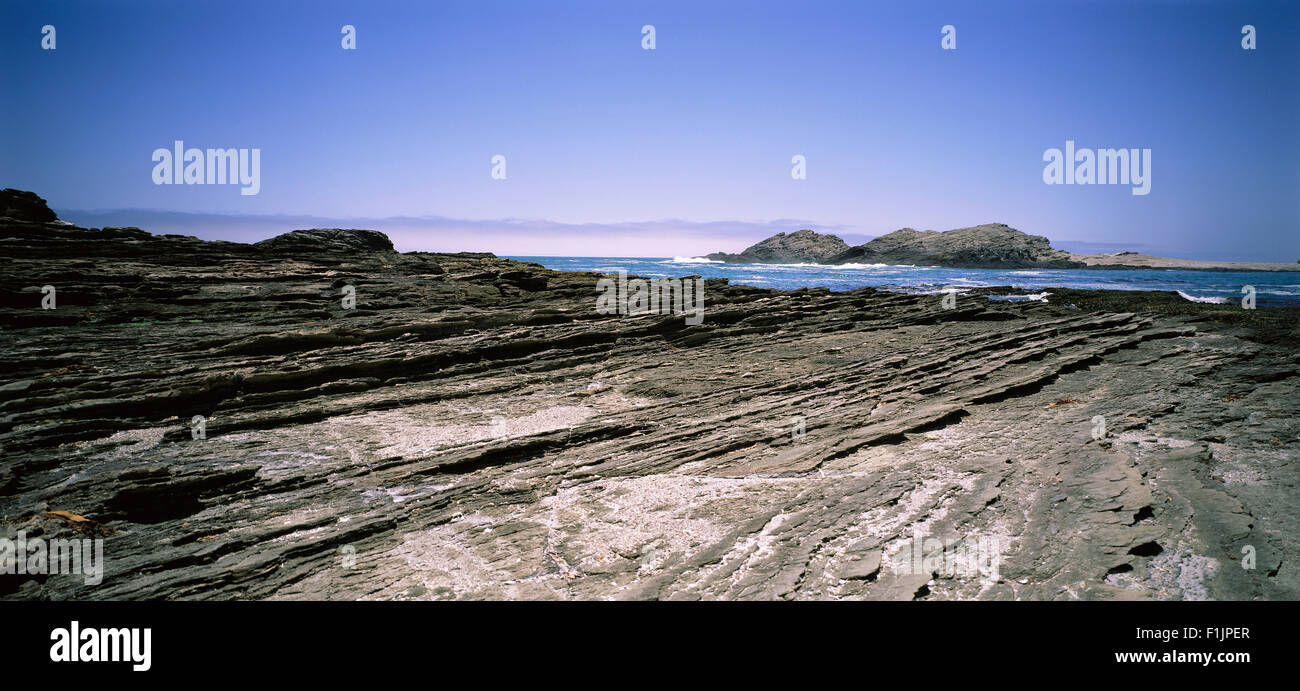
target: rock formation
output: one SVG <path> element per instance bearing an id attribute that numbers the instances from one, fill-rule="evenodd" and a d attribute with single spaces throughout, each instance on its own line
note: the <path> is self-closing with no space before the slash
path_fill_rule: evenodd
<path id="1" fill-rule="evenodd" d="M 395 250 L 391 241 L 385 234 L 371 230 L 341 229 L 311 229 L 309 230 L 297 230 L 255 243 L 254 246 L 282 253 L 308 253 L 321 250 L 366 252 Z"/>
<path id="2" fill-rule="evenodd" d="M 874 263 L 972 268 L 1082 268 L 1084 264 L 1072 259 L 1068 252 L 1052 249 L 1047 238 L 1023 233 L 1004 224 L 985 224 L 942 232 L 917 230 L 905 228 L 874 239 L 867 243 L 851 248 L 827 261 L 831 264 L 858 263 Z"/>
<path id="3" fill-rule="evenodd" d="M 801 230 L 789 235 L 780 233 L 748 248 L 740 254 L 714 253 L 705 258 L 733 263 L 803 263 L 842 264 L 853 263 L 938 266 L 969 268 L 1084 268 L 1087 264 L 1069 253 L 1053 249 L 1045 237 L 1029 235 L 1002 224 L 985 224 L 942 232 L 917 230 L 905 228 L 874 239 L 862 245 L 850 247 L 836 236 L 819 234 L 809 230 Z"/>
<path id="4" fill-rule="evenodd" d="M 781 233 L 754 245 L 739 254 L 713 253 L 705 258 L 732 263 L 766 263 L 877 264 L 996 269 L 1086 269 L 1109 270 L 1158 269 L 1247 272 L 1260 271 L 1297 271 L 1295 264 L 1276 262 L 1240 262 L 1189 260 L 1154 256 L 1132 252 L 1084 255 L 1053 249 L 1046 237 L 1025 234 L 1004 224 L 994 223 L 940 232 L 904 228 L 851 248 L 836 236 L 801 230 L 789 235 Z"/>
<path id="5" fill-rule="evenodd" d="M 47 205 L 47 201 L 32 192 L 6 188 L 0 191 L 0 218 L 6 218 L 23 221 L 44 222 L 52 222 L 58 220 L 56 215 Z"/>
<path id="6" fill-rule="evenodd" d="M 716 253 L 707 255 L 707 259 L 737 263 L 764 263 L 779 264 L 822 263 L 847 251 L 850 247 L 836 235 L 820 234 L 808 229 L 802 229 L 789 234 L 780 233 L 751 246 L 739 254 Z"/>
<path id="7" fill-rule="evenodd" d="M 1293 457 L 1300 420 L 1294 314 L 1183 304 L 1168 314 L 1091 308 L 1079 290 L 1042 302 L 1006 303 L 964 294 L 947 310 L 939 297 L 878 292 L 774 291 L 708 280 L 705 323 L 687 327 L 678 315 L 603 316 L 594 311 L 596 274 L 562 273 L 485 254 L 396 253 L 373 231 L 310 230 L 251 245 L 147 234 L 139 229 L 84 229 L 33 218 L 29 209 L 0 222 L 0 447 L 0 536 L 103 538 L 105 579 L 93 587 L 70 575 L 0 575 L 0 597 L 27 599 L 655 599 L 1167 599 L 1300 597 L 1300 468 Z M 920 561 L 915 572 L 899 567 L 901 545 L 916 536 L 1001 546 L 998 573 L 987 580 Z M 57 289 L 57 307 L 40 308 L 46 284 Z M 1239 566 L 1245 545 L 1255 554 L 1254 569 Z M 355 291 L 355 310 L 340 306 L 348 285 Z"/>

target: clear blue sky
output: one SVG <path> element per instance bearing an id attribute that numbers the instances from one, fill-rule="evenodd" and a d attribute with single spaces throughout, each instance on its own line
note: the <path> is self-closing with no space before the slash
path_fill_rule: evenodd
<path id="1" fill-rule="evenodd" d="M 482 249 L 500 254 L 679 255 L 742 247 L 774 231 L 807 225 L 853 237 L 879 235 L 904 226 L 938 230 L 997 221 L 1053 239 L 1137 245 L 1177 256 L 1295 260 L 1300 254 L 1300 4 L 1292 2 L 727 2 L 495 1 L 395 2 L 217 2 L 44 0 L 0 5 L 1 186 L 34 190 L 72 221 L 87 209 L 142 209 L 222 215 L 186 232 L 239 239 L 282 214 L 358 220 L 394 233 L 404 249 Z M 151 153 L 179 139 L 195 147 L 261 148 L 261 194 L 241 197 L 237 186 L 153 185 Z M 1132 147 L 1152 149 L 1152 193 L 1134 197 L 1127 186 L 1046 186 L 1042 153 L 1069 140 L 1090 148 Z M 173 229 L 176 215 L 139 213 L 136 224 L 156 232 Z M 490 158 L 506 155 L 508 179 L 492 181 Z M 41 51 L 41 26 L 56 26 L 57 50 Z M 1257 27 L 1258 49 L 1241 49 L 1241 25 Z M 342 50 L 340 27 L 356 26 L 358 50 Z M 807 157 L 808 179 L 792 180 L 790 158 Z M 940 49 L 944 24 L 957 28 L 957 50 Z M 641 49 L 641 26 L 656 26 L 656 50 Z"/>

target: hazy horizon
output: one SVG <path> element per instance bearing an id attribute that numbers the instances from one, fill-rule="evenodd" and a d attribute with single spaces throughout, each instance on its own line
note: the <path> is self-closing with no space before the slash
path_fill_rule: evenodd
<path id="1" fill-rule="evenodd" d="M 512 219 L 476 220 L 435 217 L 335 218 L 307 215 L 225 215 L 138 209 L 96 210 L 53 209 L 64 220 L 88 227 L 135 226 L 156 234 L 175 233 L 216 240 L 252 243 L 294 230 L 310 228 L 363 228 L 387 233 L 398 251 L 459 252 L 492 252 L 500 256 L 546 257 L 614 257 L 649 258 L 697 257 L 714 252 L 738 252 L 777 233 L 812 228 L 818 232 L 836 235 L 852 246 L 862 244 L 898 228 L 874 234 L 849 233 L 819 225 L 786 218 L 768 222 L 721 222 L 701 223 L 675 219 L 617 224 L 559 224 L 545 221 Z M 1212 252 L 1189 252 L 1141 243 L 1101 242 L 1049 238 L 1054 248 L 1081 254 L 1133 251 L 1181 259 L 1199 260 L 1281 262 L 1290 263 L 1294 259 L 1246 253 L 1228 256 Z M 615 248 L 627 246 L 617 242 L 617 238 L 648 233 L 660 238 L 665 251 L 657 253 L 618 252 L 557 254 L 549 250 L 558 237 L 598 234 Z M 501 237 L 525 251 L 502 252 L 488 246 Z M 528 226 L 534 238 L 532 242 L 521 241 L 520 226 Z M 672 238 L 681 241 L 674 248 Z M 1038 235 L 1027 229 L 1016 229 Z"/>

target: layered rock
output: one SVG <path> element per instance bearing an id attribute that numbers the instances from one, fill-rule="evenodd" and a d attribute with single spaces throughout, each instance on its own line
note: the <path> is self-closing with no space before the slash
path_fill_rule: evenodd
<path id="1" fill-rule="evenodd" d="M 715 253 L 707 255 L 708 259 L 733 263 L 758 263 L 777 264 L 824 263 L 848 250 L 850 246 L 837 236 L 828 234 L 820 234 L 808 229 L 802 229 L 789 234 L 780 233 L 751 246 L 739 254 Z"/>
<path id="2" fill-rule="evenodd" d="M 11 219 L 0 234 L 0 345 L 7 357 L 0 383 L 0 537 L 100 537 L 108 566 L 99 586 L 71 576 L 0 576 L 0 596 L 11 598 L 182 599 L 857 599 L 1300 598 L 1296 442 L 1300 416 L 1294 336 L 1259 340 L 1253 324 L 1273 316 L 1198 304 L 1169 315 L 1090 310 L 1082 299 L 1015 304 L 964 294 L 947 310 L 940 297 L 818 290 L 774 291 L 707 280 L 704 324 L 688 327 L 680 315 L 605 316 L 595 311 L 597 274 L 558 272 L 485 254 L 396 253 L 368 231 L 310 231 L 251 246 Z M 946 541 L 994 538 L 1003 546 L 998 574 L 987 580 L 927 565 L 911 574 L 898 566 L 901 545 L 918 533 Z M 57 308 L 40 309 L 43 285 L 57 287 Z M 1256 556 L 1254 570 L 1238 565 L 1247 544 Z M 340 306 L 347 285 L 355 289 L 356 309 Z M 194 438 L 193 416 L 204 418 L 204 438 Z"/>

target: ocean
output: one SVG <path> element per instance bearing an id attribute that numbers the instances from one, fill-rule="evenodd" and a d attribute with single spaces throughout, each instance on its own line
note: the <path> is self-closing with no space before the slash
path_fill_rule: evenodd
<path id="1" fill-rule="evenodd" d="M 732 283 L 779 289 L 824 287 L 836 292 L 868 287 L 903 293 L 936 293 L 948 287 L 965 288 L 1006 285 L 1034 292 L 1049 287 L 1090 289 L 1176 291 L 1189 301 L 1212 303 L 1240 303 L 1245 285 L 1255 287 L 1257 307 L 1300 306 L 1300 272 L 1217 272 L 1181 270 L 963 269 L 938 267 L 848 264 L 839 266 L 800 264 L 743 265 L 709 261 L 699 258 L 552 257 L 514 256 L 510 259 L 535 262 L 554 270 L 614 273 L 620 271 L 647 277 L 678 277 L 697 274 L 706 278 L 727 277 Z"/>

